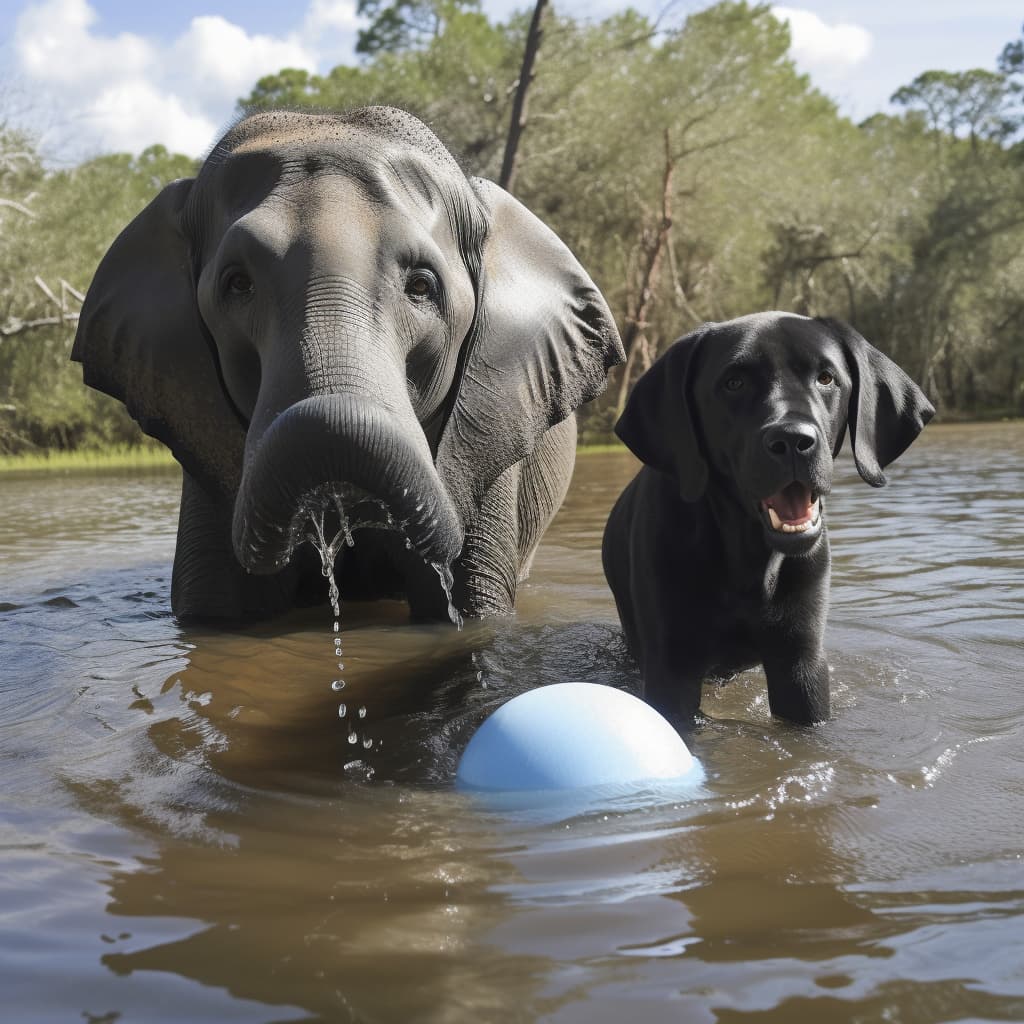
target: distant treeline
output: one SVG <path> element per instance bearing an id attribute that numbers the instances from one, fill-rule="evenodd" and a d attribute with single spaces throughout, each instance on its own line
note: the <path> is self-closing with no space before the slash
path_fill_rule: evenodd
<path id="1" fill-rule="evenodd" d="M 905 367 L 947 416 L 1021 415 L 1024 403 L 1024 39 L 1010 40 L 989 69 L 924 73 L 892 97 L 901 112 L 852 123 L 797 70 L 788 55 L 789 31 L 764 6 L 722 1 L 669 28 L 629 11 L 594 24 L 547 12 L 518 147 L 514 192 L 568 242 L 606 294 L 630 353 L 626 371 L 616 371 L 607 394 L 584 411 L 584 437 L 605 437 L 632 381 L 670 342 L 699 323 L 771 307 L 844 318 Z M 111 239 L 166 182 L 195 172 L 194 162 L 155 146 L 138 156 L 106 155 L 70 170 L 48 171 L 30 138 L 5 128 L 0 108 L 0 451 L 125 443 L 139 435 L 118 404 L 86 390 L 68 356 L 81 294 Z M 360 0 L 360 11 L 372 19 L 360 39 L 361 63 L 318 76 L 290 68 L 262 79 L 239 104 L 241 110 L 276 105 L 342 108 L 381 102 L 405 107 L 426 120 L 473 173 L 498 180 L 530 17 L 528 12 L 495 24 L 470 0 Z"/>

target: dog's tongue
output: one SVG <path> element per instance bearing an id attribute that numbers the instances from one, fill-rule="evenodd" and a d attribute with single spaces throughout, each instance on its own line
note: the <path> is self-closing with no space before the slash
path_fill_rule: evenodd
<path id="1" fill-rule="evenodd" d="M 764 500 L 763 504 L 773 509 L 781 521 L 791 523 L 798 523 L 811 518 L 813 507 L 812 493 L 809 488 L 798 482 L 793 482 L 783 489 Z"/>

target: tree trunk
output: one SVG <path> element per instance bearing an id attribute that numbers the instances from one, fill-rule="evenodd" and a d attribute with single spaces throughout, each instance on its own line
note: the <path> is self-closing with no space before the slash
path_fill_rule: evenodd
<path id="1" fill-rule="evenodd" d="M 633 371 L 644 345 L 640 344 L 660 275 L 663 256 L 672 226 L 672 186 L 675 163 L 671 150 L 669 131 L 664 132 L 665 158 L 661 204 L 661 219 L 648 250 L 635 309 L 628 317 L 622 340 L 627 357 L 620 380 L 616 404 L 616 418 L 622 415 L 628 395 Z"/>
<path id="2" fill-rule="evenodd" d="M 513 103 L 510 123 L 499 181 L 500 186 L 510 193 L 514 193 L 514 185 L 517 168 L 519 144 L 527 123 L 527 110 L 528 92 L 533 79 L 533 67 L 540 48 L 543 33 L 542 22 L 549 0 L 537 0 L 528 31 L 522 64 Z"/>

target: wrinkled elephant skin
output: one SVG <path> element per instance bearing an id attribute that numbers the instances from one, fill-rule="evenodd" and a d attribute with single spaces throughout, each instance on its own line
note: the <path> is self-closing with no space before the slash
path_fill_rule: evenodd
<path id="1" fill-rule="evenodd" d="M 354 515 L 356 545 L 343 550 L 335 569 L 343 594 L 365 598 L 404 595 L 415 617 L 447 617 L 438 570 L 453 572 L 455 604 L 467 615 L 509 611 L 540 537 L 563 499 L 574 461 L 576 408 L 603 391 L 608 369 L 622 359 L 622 346 L 605 301 L 568 248 L 515 199 L 488 181 L 467 178 L 431 131 L 409 114 L 382 106 L 336 114 L 268 111 L 249 115 L 230 128 L 193 178 L 170 183 L 113 242 L 88 292 L 71 358 L 83 363 L 85 382 L 122 400 L 143 430 L 167 444 L 185 469 L 171 602 L 179 617 L 238 619 L 270 615 L 325 595 L 319 560 L 304 541 L 311 513 L 337 528 L 341 512 Z"/>

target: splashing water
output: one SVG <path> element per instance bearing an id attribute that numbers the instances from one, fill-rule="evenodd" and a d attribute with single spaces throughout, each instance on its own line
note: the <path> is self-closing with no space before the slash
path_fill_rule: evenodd
<path id="1" fill-rule="evenodd" d="M 462 630 L 464 625 L 463 617 L 453 603 L 452 592 L 454 584 L 454 577 L 450 566 L 440 563 L 430 563 L 438 576 L 447 601 L 447 613 L 450 620 L 458 630 Z"/>

